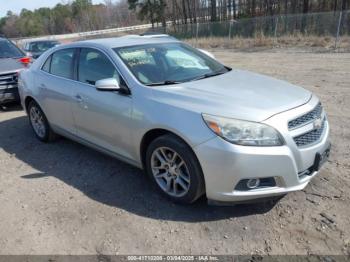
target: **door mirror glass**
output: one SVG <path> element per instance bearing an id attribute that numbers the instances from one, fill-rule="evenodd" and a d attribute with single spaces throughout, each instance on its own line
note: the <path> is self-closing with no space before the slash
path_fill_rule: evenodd
<path id="1" fill-rule="evenodd" d="M 120 91 L 120 86 L 118 82 L 115 78 L 106 78 L 108 79 L 103 79 L 96 81 L 95 86 L 97 90 L 102 91 Z"/>

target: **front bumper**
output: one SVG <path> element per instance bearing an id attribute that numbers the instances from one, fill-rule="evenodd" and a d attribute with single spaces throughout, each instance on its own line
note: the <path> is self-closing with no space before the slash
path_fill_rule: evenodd
<path id="1" fill-rule="evenodd" d="M 11 102 L 16 102 L 20 100 L 19 93 L 18 94 L 18 89 L 17 85 L 9 88 L 5 88 L 1 89 L 0 87 L 0 104 L 3 104 Z"/>
<path id="2" fill-rule="evenodd" d="M 205 180 L 207 198 L 212 201 L 226 202 L 238 202 L 281 195 L 294 191 L 302 190 L 318 172 L 318 168 L 313 168 L 315 163 L 316 155 L 327 151 L 330 147 L 328 122 L 326 119 L 324 132 L 320 140 L 315 144 L 308 147 L 298 148 L 293 140 L 289 139 L 283 130 L 282 135 L 286 138 L 286 145 L 275 147 L 255 147 L 234 145 L 218 137 L 212 139 L 195 147 L 194 150 L 198 158 L 202 168 Z M 277 182 L 274 186 L 254 189 L 244 191 L 235 189 L 240 180 L 256 178 L 272 178 Z M 268 124 L 273 125 L 274 119 L 270 119 Z M 306 175 L 304 175 L 306 170 L 312 170 Z"/>

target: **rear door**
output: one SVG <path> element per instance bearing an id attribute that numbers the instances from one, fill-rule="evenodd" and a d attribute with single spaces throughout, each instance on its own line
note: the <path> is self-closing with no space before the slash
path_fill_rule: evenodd
<path id="1" fill-rule="evenodd" d="M 72 112 L 72 103 L 75 102 L 74 94 L 73 90 L 76 83 L 73 79 L 74 73 L 74 61 L 77 49 L 71 48 L 58 50 L 48 58 L 39 72 L 35 80 L 35 83 L 40 91 L 40 101 L 48 120 L 52 126 L 72 134 L 76 134 L 75 129 Z"/>
<path id="2" fill-rule="evenodd" d="M 74 89 L 73 95 L 76 99 L 73 105 L 73 112 L 78 136 L 85 140 L 126 158 L 131 158 L 130 153 L 130 139 L 132 100 L 131 96 L 116 92 L 106 91 L 98 91 L 95 87 L 96 81 L 109 78 L 116 78 L 120 85 L 127 88 L 125 83 L 115 66 L 107 55 L 100 50 L 89 48 L 81 48 L 79 58 L 78 56 L 77 77 L 78 82 Z"/>

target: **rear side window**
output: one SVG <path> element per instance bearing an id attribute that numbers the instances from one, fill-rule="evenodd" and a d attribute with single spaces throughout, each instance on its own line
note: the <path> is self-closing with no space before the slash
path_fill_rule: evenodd
<path id="1" fill-rule="evenodd" d="M 95 85 L 96 81 L 103 79 L 111 78 L 115 78 L 120 83 L 119 75 L 116 69 L 109 59 L 101 52 L 94 49 L 82 48 L 80 54 L 78 70 L 78 80 L 81 82 L 86 83 L 91 85 Z"/>
<path id="2" fill-rule="evenodd" d="M 50 73 L 54 75 L 70 79 L 73 79 L 73 60 L 75 49 L 64 49 L 56 52 L 52 55 Z"/>
<path id="3" fill-rule="evenodd" d="M 50 72 L 50 68 L 51 60 L 52 56 L 49 56 L 49 59 L 48 57 L 42 68 L 42 70 L 49 73 Z"/>

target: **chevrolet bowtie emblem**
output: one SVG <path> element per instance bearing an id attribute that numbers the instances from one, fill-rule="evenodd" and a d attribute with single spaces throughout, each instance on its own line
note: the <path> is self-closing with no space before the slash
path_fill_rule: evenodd
<path id="1" fill-rule="evenodd" d="M 320 129 L 322 126 L 322 119 L 321 118 L 317 118 L 313 123 L 314 129 Z"/>

